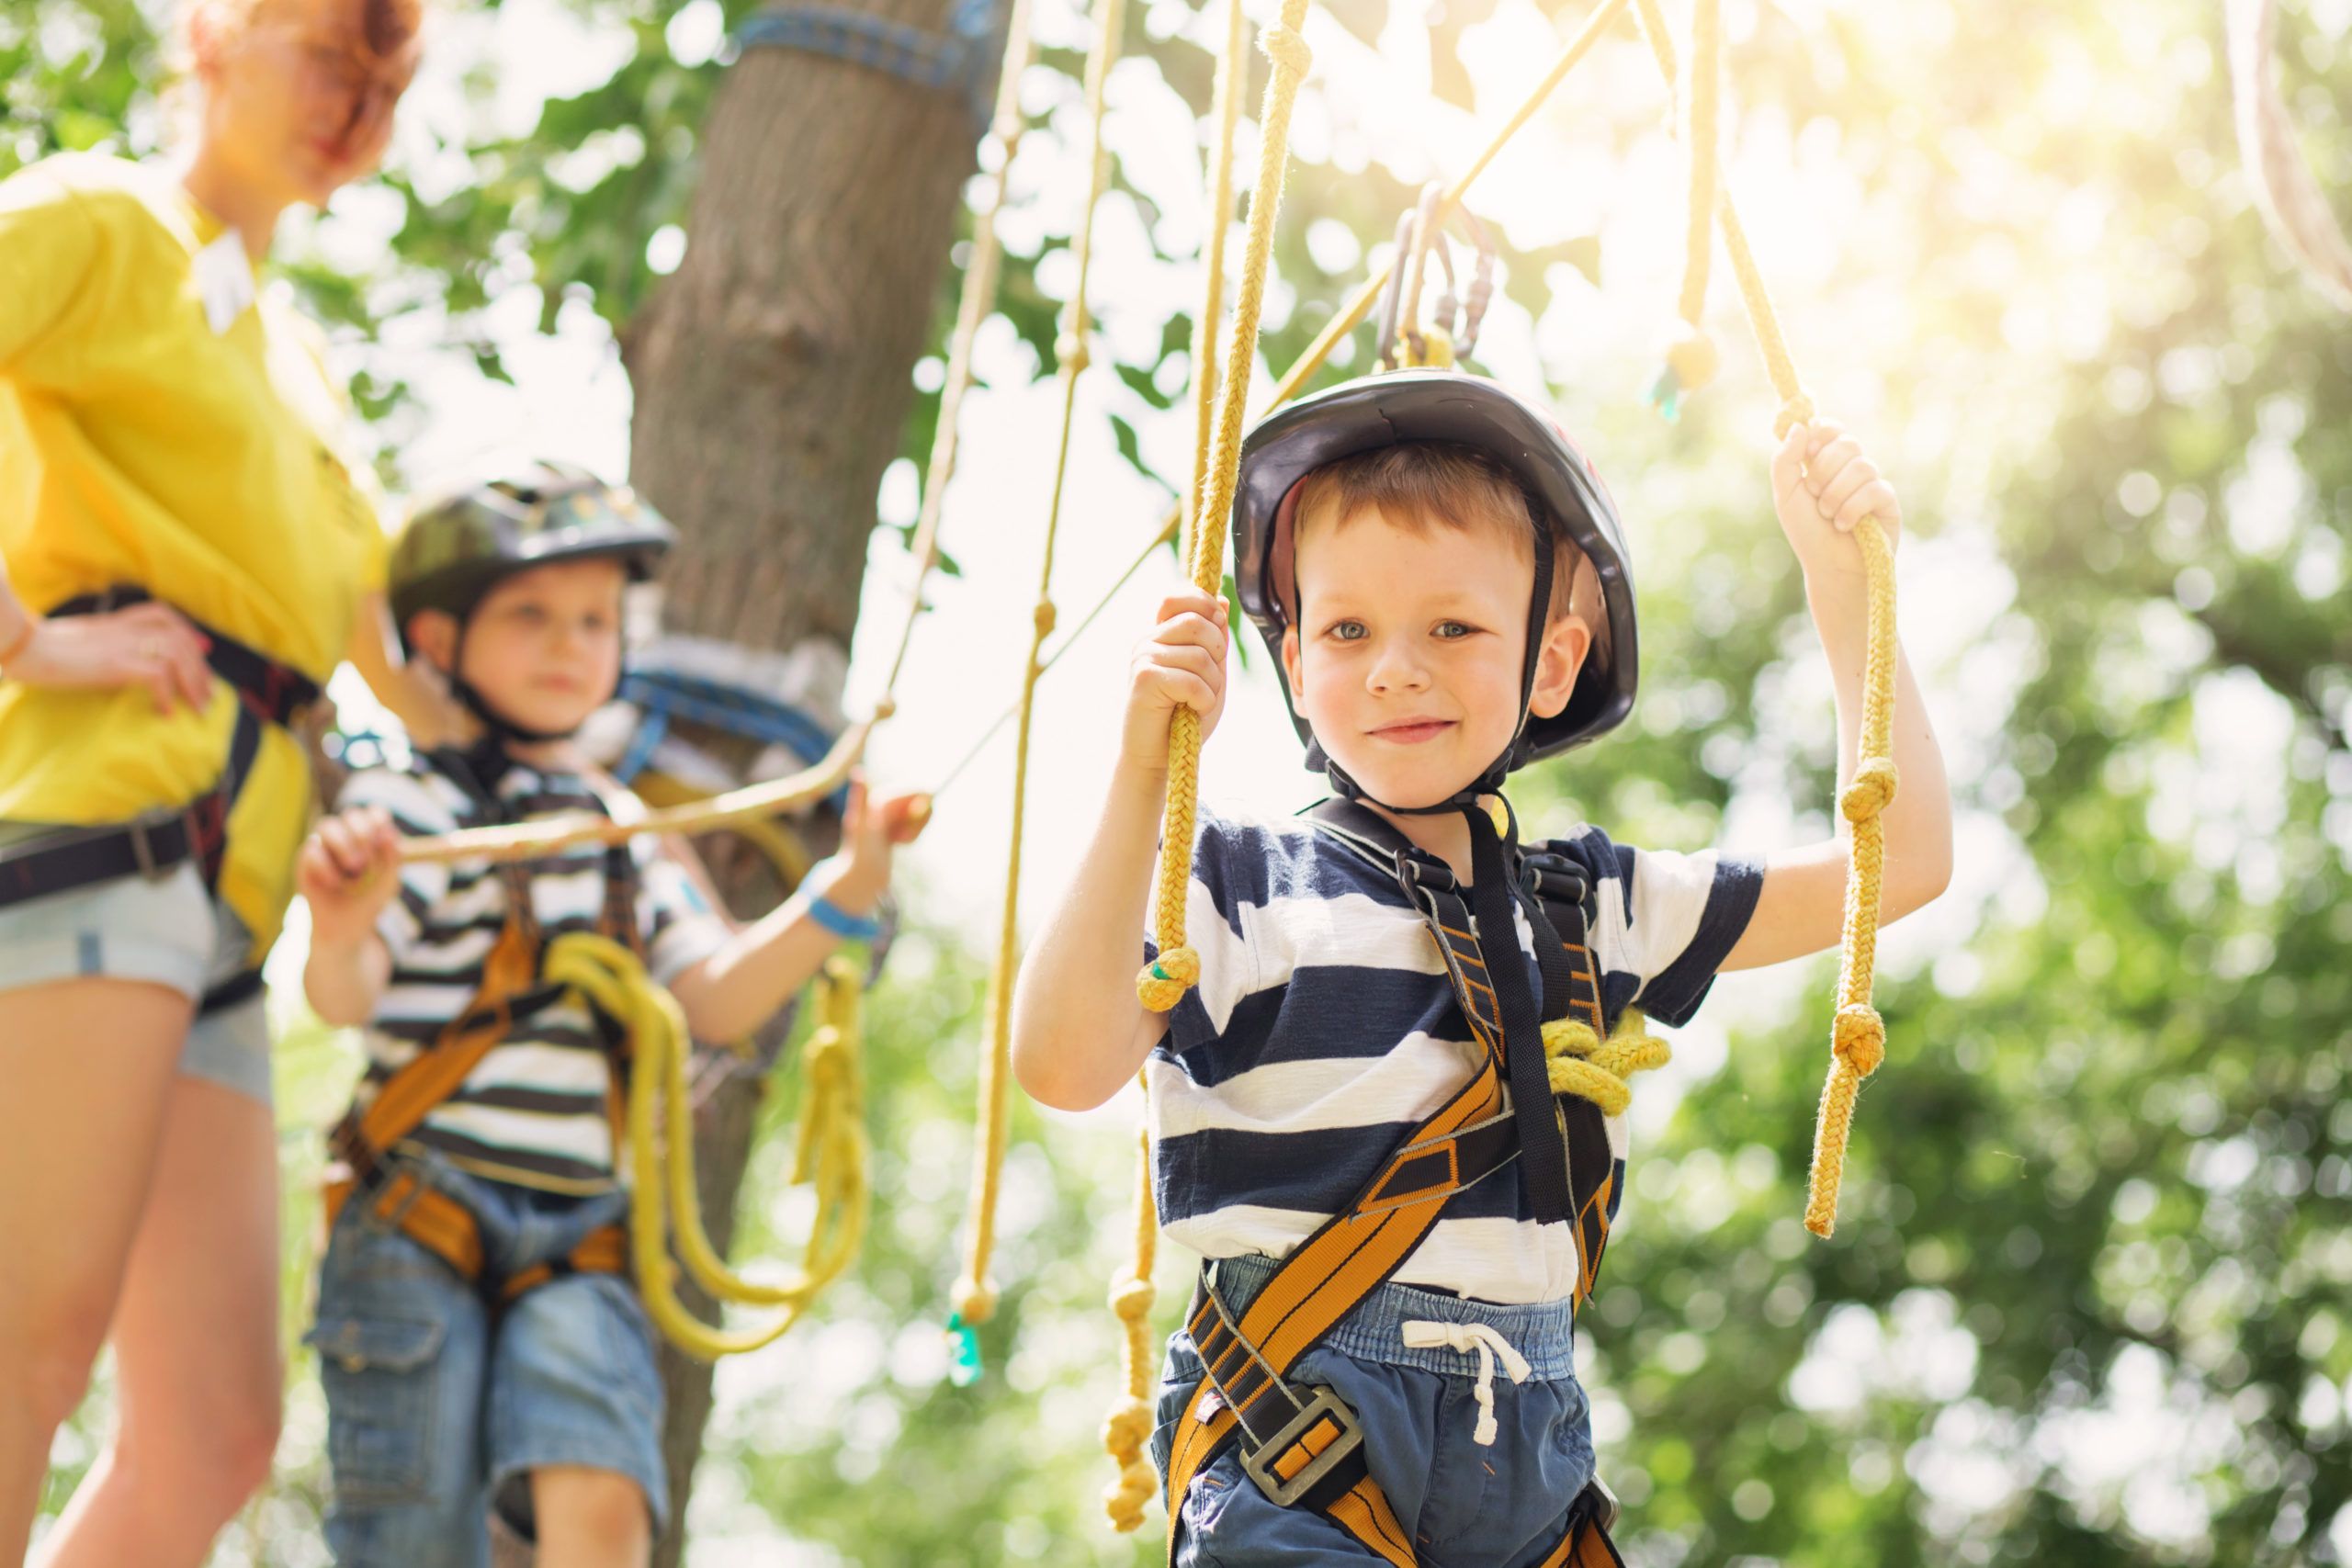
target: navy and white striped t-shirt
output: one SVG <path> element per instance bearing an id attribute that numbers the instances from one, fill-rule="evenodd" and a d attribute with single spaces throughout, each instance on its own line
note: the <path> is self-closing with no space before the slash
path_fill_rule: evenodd
<path id="1" fill-rule="evenodd" d="M 594 1018 L 565 991 L 545 986 L 517 1000 L 514 1030 L 477 1065 L 456 1094 L 431 1112 L 408 1140 L 491 1179 L 555 1191 L 595 1191 L 613 1185 L 615 1165 L 605 1100 L 609 1060 Z M 368 1066 L 355 1098 L 362 1114 L 384 1082 L 415 1058 L 471 1000 L 508 910 L 507 885 L 486 862 L 403 864 L 401 891 L 377 922 L 393 961 L 390 982 L 363 1036 Z M 435 835 L 470 827 L 601 807 L 579 775 L 512 764 L 494 785 L 503 810 L 495 816 L 426 756 L 405 767 L 378 767 L 354 773 L 340 792 L 338 808 L 382 806 L 403 835 Z M 730 935 L 684 873 L 649 836 L 628 840 L 638 871 L 637 917 L 650 974 L 662 984 L 713 954 Z M 594 930 L 605 900 L 605 849 L 584 844 L 531 863 L 531 897 L 544 944 L 567 932 Z"/>
<path id="2" fill-rule="evenodd" d="M 1300 818 L 1261 822 L 1204 812 L 1188 897 L 1187 934 L 1202 959 L 1202 980 L 1169 1015 L 1169 1031 L 1147 1063 L 1157 1201 L 1167 1234 L 1207 1257 L 1285 1256 L 1346 1204 L 1410 1133 L 1457 1092 L 1477 1068 L 1481 1053 L 1461 1011 L 1433 937 L 1388 870 Z M 1589 942 L 1600 964 L 1608 1021 L 1635 1002 L 1661 1023 L 1688 1022 L 1752 913 L 1762 873 L 1745 860 L 1632 850 L 1587 827 L 1546 847 L 1584 865 L 1598 895 Z M 1579 1270 L 1569 1225 L 1535 1224 L 1517 1161 L 1459 1196 L 1395 1279 L 1498 1303 L 1527 1303 L 1573 1296 Z M 1522 916 L 1518 930 L 1531 976 L 1535 974 L 1532 934 Z M 1608 1119 L 1612 1153 L 1624 1159 L 1623 1119 Z"/>

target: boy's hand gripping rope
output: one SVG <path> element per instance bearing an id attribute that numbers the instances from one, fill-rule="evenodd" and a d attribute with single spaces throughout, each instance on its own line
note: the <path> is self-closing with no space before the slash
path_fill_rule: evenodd
<path id="1" fill-rule="evenodd" d="M 989 1274 L 1007 1131 L 1011 1003 L 1020 953 L 1017 925 L 1032 724 L 1044 644 L 1054 626 L 1055 609 L 1050 594 L 1054 558 L 1075 417 L 1076 387 L 1088 364 L 1091 324 L 1087 297 L 1094 216 L 1106 185 L 1109 164 L 1102 141 L 1105 82 L 1120 48 L 1125 24 L 1125 0 L 1099 0 L 1096 38 L 1087 68 L 1086 93 L 1091 126 L 1090 186 L 1074 240 L 1077 277 L 1058 342 L 1061 416 L 1031 638 L 1024 660 L 1015 756 L 1009 852 L 997 950 L 989 985 L 979 1073 L 979 1118 L 964 1269 L 956 1285 L 947 1331 L 952 1342 L 951 1378 L 961 1386 L 978 1380 L 982 1369 L 974 1328 L 994 1315 L 998 1288 Z"/>

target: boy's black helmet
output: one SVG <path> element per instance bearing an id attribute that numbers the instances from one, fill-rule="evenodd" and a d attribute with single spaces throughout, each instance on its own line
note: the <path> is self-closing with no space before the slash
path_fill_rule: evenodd
<path id="1" fill-rule="evenodd" d="M 1599 575 L 1610 636 L 1595 646 L 1563 711 L 1551 718 L 1525 715 L 1515 745 L 1475 787 L 1491 792 L 1512 768 L 1589 740 L 1622 723 L 1634 704 L 1638 669 L 1634 596 L 1621 525 L 1609 493 L 1583 455 L 1544 411 L 1482 378 L 1452 371 L 1408 370 L 1359 378 L 1277 410 L 1260 422 L 1245 439 L 1232 513 L 1235 578 L 1241 609 L 1257 627 L 1281 668 L 1281 645 L 1295 608 L 1289 579 L 1291 510 L 1284 504 L 1300 480 L 1316 468 L 1368 450 L 1411 442 L 1442 442 L 1473 448 L 1498 461 L 1524 491 L 1533 517 L 1578 547 Z M 1550 594 L 1549 538 L 1538 542 L 1536 588 L 1531 609 L 1527 670 L 1529 684 Z M 1298 734 L 1310 744 L 1309 767 L 1328 765 L 1283 682 Z"/>
<path id="2" fill-rule="evenodd" d="M 422 609 L 442 610 L 463 622 L 497 581 L 526 570 L 562 561 L 616 558 L 635 581 L 650 581 L 675 537 L 672 526 L 626 486 L 611 485 L 576 466 L 540 459 L 474 483 L 421 505 L 411 514 L 392 547 L 389 569 L 389 598 L 404 643 L 409 620 Z"/>

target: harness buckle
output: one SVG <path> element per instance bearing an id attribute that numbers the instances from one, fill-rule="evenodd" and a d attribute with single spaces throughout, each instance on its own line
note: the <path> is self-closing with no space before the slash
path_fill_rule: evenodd
<path id="1" fill-rule="evenodd" d="M 1452 893 L 1458 890 L 1459 883 L 1450 866 L 1437 857 L 1417 848 L 1408 848 L 1398 852 L 1396 856 L 1397 878 L 1409 897 L 1417 898 L 1423 888 L 1441 893 Z"/>
<path id="2" fill-rule="evenodd" d="M 1590 890 L 1589 880 L 1584 869 L 1564 856 L 1544 853 L 1522 856 L 1520 879 L 1525 891 L 1540 899 L 1583 908 Z"/>
<path id="3" fill-rule="evenodd" d="M 1621 1515 L 1619 1499 L 1596 1472 L 1579 1495 L 1578 1504 L 1591 1520 L 1605 1533 L 1614 1533 Z"/>
<path id="4" fill-rule="evenodd" d="M 1240 1461 L 1243 1471 L 1275 1505 L 1286 1507 L 1295 1506 L 1345 1461 L 1359 1452 L 1363 1439 L 1358 1416 L 1329 1386 L 1318 1389 L 1297 1415 L 1255 1450 L 1244 1450 Z M 1306 1442 L 1327 1423 L 1333 1429 L 1319 1448 L 1306 1449 Z M 1305 1456 L 1285 1473 L 1282 1462 L 1295 1453 Z"/>
<path id="5" fill-rule="evenodd" d="M 141 876 L 150 882 L 161 881 L 177 868 L 178 862 L 164 863 L 157 854 L 151 839 L 152 832 L 177 822 L 187 835 L 191 858 L 195 852 L 197 829 L 190 810 L 179 814 L 141 818 L 130 823 L 127 829 L 134 863 Z"/>

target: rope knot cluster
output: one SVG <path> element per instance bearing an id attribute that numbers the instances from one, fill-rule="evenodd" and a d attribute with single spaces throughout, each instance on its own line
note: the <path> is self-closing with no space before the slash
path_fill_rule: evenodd
<path id="1" fill-rule="evenodd" d="M 1682 322 L 1668 344 L 1665 356 L 1678 389 L 1682 391 L 1695 391 L 1708 385 L 1714 379 L 1720 366 L 1720 355 L 1710 335 L 1695 323 Z"/>
<path id="2" fill-rule="evenodd" d="M 1119 1467 L 1119 1476 L 1103 1490 L 1103 1501 L 1114 1528 L 1125 1533 L 1141 1527 L 1147 1504 L 1159 1491 L 1156 1473 L 1141 1456 L 1152 1429 L 1154 1411 L 1143 1398 L 1131 1395 L 1122 1398 L 1106 1417 L 1102 1433 L 1103 1445 Z"/>
<path id="3" fill-rule="evenodd" d="M 1127 1323 L 1140 1323 L 1148 1320 L 1156 1299 L 1156 1288 L 1150 1280 L 1129 1274 L 1114 1280 L 1108 1297 L 1108 1304 L 1116 1316 Z"/>
<path id="4" fill-rule="evenodd" d="M 1061 367 L 1074 374 L 1086 368 L 1091 361 L 1091 354 L 1085 335 L 1076 332 L 1064 332 L 1057 337 L 1055 346 L 1057 360 Z"/>
<path id="5" fill-rule="evenodd" d="M 1808 394 L 1800 389 L 1787 396 L 1774 417 L 1774 433 L 1777 438 L 1785 438 L 1789 431 L 1798 425 L 1812 423 L 1817 412 L 1815 402 Z"/>
<path id="6" fill-rule="evenodd" d="M 1889 757 L 1871 757 L 1860 763 L 1852 779 L 1839 797 L 1840 811 L 1848 821 L 1857 823 L 1877 817 L 1892 801 L 1897 793 L 1898 774 L 1894 762 Z"/>
<path id="7" fill-rule="evenodd" d="M 1049 599 L 1040 599 L 1033 608 L 1033 626 L 1039 640 L 1050 636 L 1056 626 L 1057 612 L 1054 602 Z"/>
<path id="8" fill-rule="evenodd" d="M 1852 1070 L 1859 1077 L 1868 1077 L 1883 1063 L 1885 1053 L 1885 1027 L 1881 1014 L 1867 1002 L 1840 1006 L 1835 1016 L 1833 1033 L 1833 1054 L 1838 1061 Z"/>
<path id="9" fill-rule="evenodd" d="M 1198 952 L 1188 944 L 1169 950 L 1146 967 L 1137 979 L 1137 996 L 1145 1007 L 1152 1012 L 1165 1012 L 1173 1008 L 1200 976 L 1201 967 Z"/>
<path id="10" fill-rule="evenodd" d="M 1295 80 L 1306 74 L 1312 62 L 1312 51 L 1301 32 L 1277 22 L 1262 29 L 1258 38 L 1258 47 L 1275 70 L 1285 73 Z"/>
<path id="11" fill-rule="evenodd" d="M 1668 1044 L 1647 1032 L 1641 1014 L 1628 1010 L 1609 1040 L 1602 1041 L 1589 1024 L 1572 1019 L 1555 1020 L 1542 1026 L 1549 1086 L 1555 1094 L 1570 1094 L 1592 1102 L 1609 1116 L 1623 1115 L 1632 1101 L 1631 1074 L 1656 1069 L 1671 1059 Z"/>

